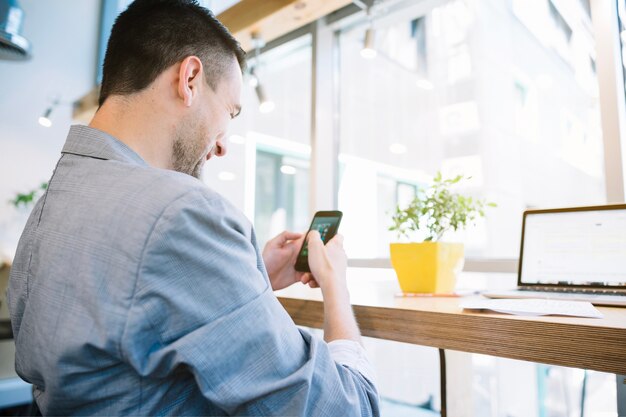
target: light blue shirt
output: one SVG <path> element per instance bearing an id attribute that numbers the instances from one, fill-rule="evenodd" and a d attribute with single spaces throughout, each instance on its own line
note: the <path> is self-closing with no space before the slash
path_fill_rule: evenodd
<path id="1" fill-rule="evenodd" d="M 177 415 L 362 416 L 379 415 L 377 393 L 373 383 L 354 367 L 334 362 L 327 343 L 296 327 L 273 293 L 251 225 L 239 211 L 197 179 L 181 173 L 149 167 L 135 152 L 114 138 L 90 127 L 73 125 L 45 195 L 37 202 L 20 240 L 11 273 L 8 295 L 16 346 L 16 372 L 35 387 L 35 398 L 44 415 Z"/>

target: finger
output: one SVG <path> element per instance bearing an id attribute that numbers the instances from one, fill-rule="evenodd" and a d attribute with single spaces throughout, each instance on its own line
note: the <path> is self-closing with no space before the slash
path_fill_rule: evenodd
<path id="1" fill-rule="evenodd" d="M 284 242 L 285 241 L 294 240 L 299 239 L 302 235 L 302 233 L 287 231 L 283 231 L 280 235 Z"/>
<path id="2" fill-rule="evenodd" d="M 281 233 L 275 238 L 279 246 L 283 246 L 288 243 L 299 239 L 303 236 L 301 233 L 292 232 L 288 231 L 284 231 Z"/>
<path id="3" fill-rule="evenodd" d="M 307 240 L 309 252 L 309 260 L 313 255 L 313 257 L 317 256 L 324 251 L 324 243 L 321 239 L 319 232 L 315 230 L 313 230 L 308 233 Z"/>
<path id="4" fill-rule="evenodd" d="M 313 274 L 315 274 L 317 269 L 328 263 L 328 261 L 326 258 L 326 249 L 318 231 L 316 230 L 311 230 L 308 235 L 308 247 L 309 251 L 308 256 L 308 262 L 310 267 Z"/>
<path id="5" fill-rule="evenodd" d="M 300 252 L 302 248 L 303 244 L 304 235 L 300 235 L 296 240 L 291 240 L 283 244 L 281 247 L 286 253 L 289 253 L 288 257 L 290 263 L 295 265 L 297 257 Z M 304 273 L 296 271 L 298 279 Z"/>
<path id="6" fill-rule="evenodd" d="M 321 242 L 321 238 L 319 232 L 316 230 L 310 230 L 307 236 L 307 240 L 310 245 L 313 242 L 317 241 Z"/>
<path id="7" fill-rule="evenodd" d="M 319 284 L 314 280 L 310 280 L 308 284 L 310 288 L 319 288 Z"/>
<path id="8" fill-rule="evenodd" d="M 307 284 L 312 278 L 311 274 L 307 273 L 304 273 L 300 279 L 300 280 L 303 284 Z"/>

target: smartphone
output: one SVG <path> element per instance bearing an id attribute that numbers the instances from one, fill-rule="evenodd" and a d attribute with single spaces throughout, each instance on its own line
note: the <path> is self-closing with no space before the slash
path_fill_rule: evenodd
<path id="1" fill-rule="evenodd" d="M 336 235 L 342 216 L 342 211 L 318 211 L 314 216 L 308 232 L 312 230 L 316 230 L 320 233 L 321 239 L 325 244 Z M 298 255 L 295 266 L 295 270 L 303 272 L 310 272 L 308 261 L 308 248 L 307 239 L 306 236 Z"/>

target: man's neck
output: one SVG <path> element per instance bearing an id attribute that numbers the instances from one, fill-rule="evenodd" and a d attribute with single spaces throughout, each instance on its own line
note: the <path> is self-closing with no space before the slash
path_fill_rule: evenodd
<path id="1" fill-rule="evenodd" d="M 88 126 L 109 134 L 125 144 L 134 151 L 152 167 L 167 169 L 171 169 L 172 132 L 167 128 L 167 124 L 164 119 L 157 120 L 155 114 L 149 106 L 132 104 L 119 97 L 109 97 L 96 113 Z"/>

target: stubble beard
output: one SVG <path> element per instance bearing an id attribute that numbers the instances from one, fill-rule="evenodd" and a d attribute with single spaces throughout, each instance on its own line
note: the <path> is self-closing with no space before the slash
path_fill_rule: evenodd
<path id="1" fill-rule="evenodd" d="M 206 148 L 204 138 L 197 123 L 192 123 L 183 131 L 177 129 L 172 148 L 172 165 L 174 170 L 194 177 L 200 180 L 203 165 L 206 157 Z"/>

